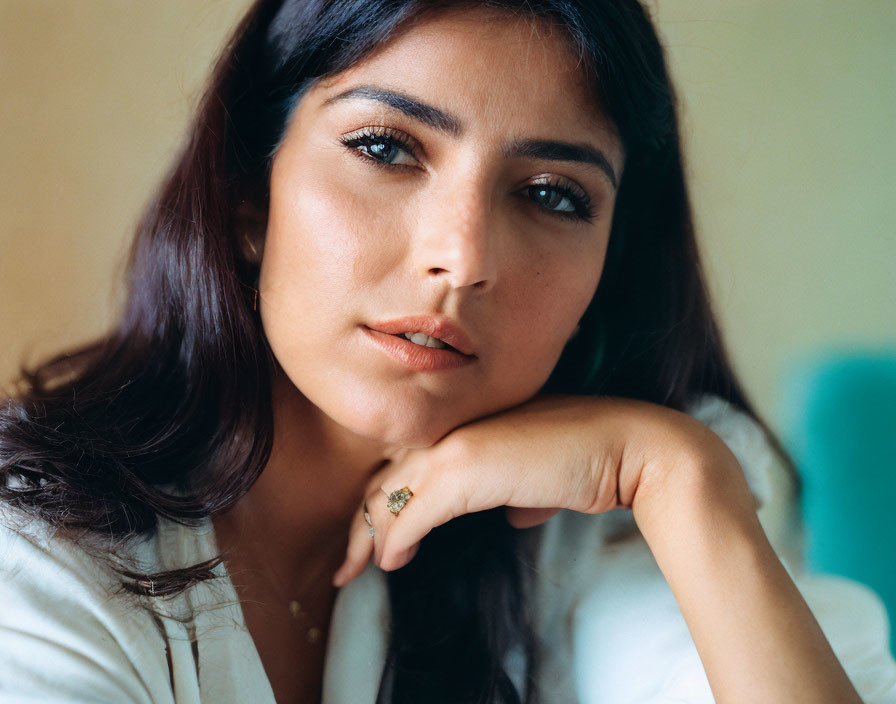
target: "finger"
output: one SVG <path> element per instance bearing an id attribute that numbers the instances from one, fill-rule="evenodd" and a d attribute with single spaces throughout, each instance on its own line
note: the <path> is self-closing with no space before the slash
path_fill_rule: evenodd
<path id="1" fill-rule="evenodd" d="M 417 553 L 420 546 L 420 541 L 399 553 L 393 554 L 389 560 L 388 567 L 382 567 L 383 570 L 390 571 L 400 569 L 409 563 Z"/>
<path id="2" fill-rule="evenodd" d="M 377 543 L 376 563 L 384 570 L 389 571 L 398 569 L 408 563 L 416 553 L 420 542 L 432 529 L 447 522 L 466 511 L 456 511 L 453 502 L 447 499 L 447 492 L 441 492 L 431 483 L 415 492 L 398 514 L 393 515 L 386 509 L 387 513 L 392 519 L 388 529 Z"/>
<path id="3" fill-rule="evenodd" d="M 349 540 L 345 559 L 334 575 L 332 582 L 334 586 L 341 587 L 349 583 L 363 571 L 369 561 L 374 549 L 374 537 L 371 536 L 371 529 L 365 517 L 365 508 L 363 504 L 358 510 L 353 518 L 349 533 Z"/>
<path id="4" fill-rule="evenodd" d="M 506 506 L 506 517 L 511 526 L 518 529 L 524 529 L 539 525 L 545 522 L 561 510 L 560 508 L 540 508 L 518 507 Z"/>

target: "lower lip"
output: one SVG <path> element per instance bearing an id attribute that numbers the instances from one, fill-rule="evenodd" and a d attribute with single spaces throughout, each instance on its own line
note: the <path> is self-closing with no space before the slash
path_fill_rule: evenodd
<path id="1" fill-rule="evenodd" d="M 458 368 L 470 364 L 475 360 L 475 356 L 468 356 L 452 350 L 432 348 L 418 345 L 403 337 L 385 333 L 363 326 L 361 328 L 368 338 L 389 356 L 407 367 L 416 371 L 435 371 Z"/>

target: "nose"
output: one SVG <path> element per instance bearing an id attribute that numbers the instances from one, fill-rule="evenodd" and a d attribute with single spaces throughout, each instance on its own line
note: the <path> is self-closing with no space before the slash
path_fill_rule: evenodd
<path id="1" fill-rule="evenodd" d="M 427 216 L 419 219 L 414 250 L 414 266 L 420 276 L 448 284 L 452 288 L 470 288 L 481 293 L 491 289 L 497 280 L 498 268 L 498 238 L 489 198 L 482 187 L 468 184 L 464 187 L 452 189 L 450 196 L 443 191 L 432 198 L 439 203 L 426 209 Z"/>

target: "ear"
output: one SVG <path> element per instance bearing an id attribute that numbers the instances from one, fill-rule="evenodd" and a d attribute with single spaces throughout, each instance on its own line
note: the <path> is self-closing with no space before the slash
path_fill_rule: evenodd
<path id="1" fill-rule="evenodd" d="M 247 262 L 256 266 L 260 265 L 263 253 L 267 219 L 267 210 L 258 206 L 247 199 L 242 199 L 234 211 L 234 231 L 241 256 Z"/>

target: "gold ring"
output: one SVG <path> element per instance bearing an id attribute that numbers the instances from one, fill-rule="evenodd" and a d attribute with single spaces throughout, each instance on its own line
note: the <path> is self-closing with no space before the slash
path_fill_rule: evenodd
<path id="1" fill-rule="evenodd" d="M 387 507 L 393 514 L 397 515 L 405 507 L 409 500 L 414 494 L 408 487 L 403 487 L 402 489 L 396 490 L 389 494 L 387 501 Z"/>

